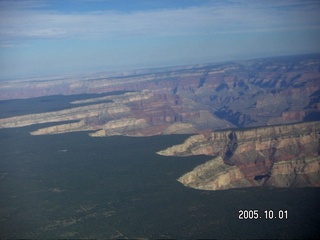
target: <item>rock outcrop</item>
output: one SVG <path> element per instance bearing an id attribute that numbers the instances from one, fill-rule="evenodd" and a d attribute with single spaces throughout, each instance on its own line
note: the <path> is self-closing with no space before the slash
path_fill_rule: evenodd
<path id="1" fill-rule="evenodd" d="M 127 93 L 72 102 L 88 106 L 52 113 L 45 113 L 38 115 L 18 116 L 14 118 L 0 119 L 0 127 L 16 127 L 39 123 L 64 121 L 69 120 L 83 120 L 88 126 L 84 129 L 96 127 L 102 129 L 105 122 L 126 118 L 145 119 L 150 129 L 135 133 L 141 135 L 145 133 L 152 134 L 175 132 L 174 127 L 180 126 L 181 133 L 191 133 L 209 129 L 215 130 L 236 127 L 251 127 L 320 120 L 320 54 L 296 56 L 277 58 L 260 59 L 219 64 L 210 64 L 143 70 L 138 70 L 119 73 L 108 73 L 77 77 L 44 78 L 4 81 L 0 82 L 0 100 L 22 98 L 27 98 L 62 94 L 66 95 L 96 93 L 110 93 L 116 91 L 127 91 Z"/>
<path id="2" fill-rule="evenodd" d="M 186 186 L 197 189 L 206 190 L 222 190 L 231 188 L 242 187 L 247 187 L 252 186 L 252 183 L 247 180 L 242 172 L 236 166 L 232 166 L 226 165 L 221 157 L 216 157 L 216 158 L 196 167 L 193 171 L 187 173 L 177 180 Z"/>
<path id="3" fill-rule="evenodd" d="M 191 137 L 184 143 L 159 152 L 167 156 L 209 155 L 215 158 L 178 179 L 185 185 L 196 188 L 212 190 L 254 186 L 273 186 L 277 187 L 300 186 L 319 186 L 319 125 L 320 115 L 320 54 L 262 59 L 234 62 L 131 71 L 119 73 L 108 73 L 77 77 L 43 78 L 8 81 L 0 81 L 0 100 L 21 99 L 53 95 L 67 95 L 97 93 L 109 93 L 114 95 L 93 97 L 83 100 L 71 101 L 72 107 L 63 110 L 22 115 L 15 115 L 16 111 L 12 111 L 10 116 L 2 116 L 0 120 L 0 128 L 20 127 L 37 124 L 50 123 L 51 127 L 43 127 L 31 133 L 32 135 L 55 134 L 78 131 L 90 131 L 90 136 L 94 137 L 118 135 L 131 136 L 148 136 L 166 134 L 198 134 Z M 1 108 L 9 101 L 0 101 Z M 288 123 L 305 122 L 297 124 Z"/>
<path id="4" fill-rule="evenodd" d="M 208 136 L 201 134 L 190 137 L 182 144 L 171 147 L 157 153 L 166 156 L 187 156 L 203 154 L 213 156 L 215 158 L 204 164 L 197 167 L 192 171 L 179 178 L 180 182 L 187 186 L 199 189 L 216 190 L 240 187 L 263 186 L 281 187 L 298 186 L 320 186 L 320 122 L 310 122 L 308 123 L 302 123 L 247 129 L 236 130 L 217 131 Z"/>
<path id="5" fill-rule="evenodd" d="M 93 129 L 86 125 L 84 121 L 82 119 L 81 121 L 74 123 L 70 123 L 57 125 L 45 128 L 42 128 L 37 130 L 30 133 L 32 135 L 41 135 L 54 134 L 71 132 L 78 131 L 81 129 L 81 131 L 84 131 L 93 130 Z"/>
<path id="6" fill-rule="evenodd" d="M 51 134 L 57 134 L 74 131 L 87 131 L 95 130 L 98 132 L 89 134 L 94 137 L 101 136 L 123 135 L 128 136 L 146 136 L 166 134 L 196 133 L 203 128 L 217 128 L 232 127 L 233 125 L 212 115 L 208 111 L 193 109 L 191 110 L 184 106 L 182 101 L 177 97 L 169 94 L 157 94 L 153 93 L 149 90 L 132 92 L 103 97 L 94 98 L 71 102 L 74 105 L 84 104 L 87 106 L 75 107 L 63 110 L 43 113 L 23 115 L 0 119 L 0 128 L 5 128 L 20 127 L 37 124 L 48 123 L 56 123 L 70 121 L 77 121 L 77 123 L 60 124 L 53 126 L 39 129 L 31 133 L 32 135 Z"/>
<path id="7" fill-rule="evenodd" d="M 123 119 L 110 121 L 103 125 L 103 129 L 100 130 L 94 133 L 88 134 L 93 137 L 102 136 L 124 135 L 129 135 L 129 133 L 133 133 L 136 130 L 143 129 L 149 127 L 145 119 L 125 118 L 121 118 Z"/>

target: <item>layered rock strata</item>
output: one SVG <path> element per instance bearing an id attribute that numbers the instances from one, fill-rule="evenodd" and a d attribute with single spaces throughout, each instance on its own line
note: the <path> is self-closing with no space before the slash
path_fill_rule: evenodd
<path id="1" fill-rule="evenodd" d="M 77 131 L 98 131 L 89 135 L 94 137 L 101 136 L 123 135 L 128 136 L 146 136 L 166 134 L 197 133 L 202 127 L 211 128 L 217 128 L 232 127 L 233 125 L 225 121 L 211 115 L 208 111 L 204 110 L 191 109 L 184 107 L 179 98 L 171 95 L 152 93 L 149 89 L 137 92 L 132 92 L 110 96 L 89 99 L 71 102 L 75 107 L 64 110 L 34 114 L 30 114 L 0 119 L 0 128 L 7 128 L 20 127 L 37 124 L 48 123 L 56 123 L 70 121 L 78 121 L 75 123 L 65 123 L 39 129 L 30 133 L 33 135 L 56 134 Z M 79 104 L 90 104 L 82 107 L 76 107 Z"/>
<path id="2" fill-rule="evenodd" d="M 319 124 L 320 116 L 320 54 L 309 55 L 262 59 L 216 64 L 210 64 L 165 68 L 137 70 L 126 72 L 98 74 L 88 76 L 28 79 L 0 82 L 0 100 L 20 99 L 54 95 L 70 95 L 77 94 L 123 92 L 119 94 L 70 102 L 74 107 L 57 111 L 23 115 L 3 116 L 0 120 L 0 128 L 20 127 L 37 124 L 50 123 L 51 127 L 43 127 L 30 133 L 34 135 L 55 134 L 78 131 L 89 131 L 92 137 L 117 135 L 134 136 L 148 136 L 166 134 L 200 134 L 190 137 L 185 143 L 160 152 L 158 154 L 180 156 L 204 154 L 212 156 L 213 160 L 178 179 L 185 185 L 196 188 L 212 190 L 265 185 L 280 187 L 295 186 L 319 186 Z M 252 129 L 215 131 L 221 129 L 236 129 L 250 126 Z M 0 101 L 2 108 L 8 101 Z M 287 125 L 296 122 L 310 122 L 306 123 Z M 274 124 L 288 124 L 276 126 Z"/>
<path id="3" fill-rule="evenodd" d="M 120 104 L 114 106 L 120 108 L 123 104 L 131 110 L 124 118 L 145 119 L 150 126 L 155 127 L 162 133 L 172 123 L 192 124 L 191 129 L 201 130 L 208 129 L 219 129 L 231 127 L 250 127 L 320 120 L 320 54 L 311 55 L 261 59 L 215 64 L 209 64 L 153 69 L 138 70 L 125 72 L 97 74 L 88 76 L 28 79 L 4 81 L 0 81 L 0 100 L 22 98 L 27 98 L 60 94 L 65 95 L 95 93 L 108 93 L 116 91 L 135 91 L 124 96 L 111 96 L 73 102 L 76 104 L 90 104 L 90 113 L 82 113 L 83 117 L 70 117 L 66 120 L 86 120 L 93 117 L 105 118 L 103 114 L 95 112 L 98 107 L 101 111 L 113 107 L 109 105 L 97 106 L 98 102 L 112 101 Z M 22 126 L 22 122 L 31 121 L 37 123 L 45 121 L 36 119 L 42 115 L 33 115 L 28 119 L 10 119 L 11 124 L 7 124 L 5 120 L 0 120 L 1 127 Z M 119 120 L 122 116 L 109 118 L 106 120 Z M 48 120 L 54 121 L 49 112 Z M 99 123 L 100 127 L 106 123 Z M 44 120 L 48 117 L 44 115 Z"/>
<path id="4" fill-rule="evenodd" d="M 303 123 L 256 128 L 252 129 L 219 131 L 214 132 L 206 136 L 202 134 L 189 137 L 183 144 L 171 147 L 157 153 L 166 156 L 188 156 L 204 154 L 214 156 L 214 159 L 197 167 L 177 180 L 189 187 L 208 190 L 217 190 L 242 187 L 263 186 L 281 187 L 300 186 L 320 186 L 320 122 Z"/>

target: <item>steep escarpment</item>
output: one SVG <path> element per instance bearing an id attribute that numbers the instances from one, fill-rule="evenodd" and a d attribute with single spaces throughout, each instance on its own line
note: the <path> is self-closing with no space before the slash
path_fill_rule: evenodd
<path id="1" fill-rule="evenodd" d="M 57 111 L 23 115 L 0 119 L 0 128 L 4 128 L 21 127 L 35 124 L 48 123 L 57 123 L 57 125 L 39 129 L 31 133 L 32 135 L 54 134 L 58 134 L 67 132 L 96 130 L 98 132 L 89 134 L 94 137 L 101 136 L 123 135 L 128 136 L 146 136 L 166 134 L 196 133 L 203 128 L 219 128 L 232 127 L 233 125 L 210 114 L 208 110 L 187 107 L 179 97 L 169 94 L 157 94 L 147 89 L 142 91 L 130 92 L 121 94 L 76 101 L 71 102 L 75 107 L 63 110 Z M 78 123 L 58 124 L 66 121 L 78 121 Z M 86 106 L 77 107 L 80 104 Z"/>
<path id="2" fill-rule="evenodd" d="M 50 113 L 39 115 L 25 116 L 17 116 L 11 119 L 0 119 L 0 127 L 18 127 L 24 124 L 34 124 L 47 122 L 58 122 L 64 120 L 83 120 L 88 126 L 82 129 L 93 128 L 100 129 L 108 121 L 114 121 L 128 118 L 145 119 L 150 128 L 135 133 L 141 135 L 161 134 L 171 132 L 193 133 L 208 129 L 214 130 L 235 127 L 252 127 L 320 120 L 320 54 L 312 55 L 259 59 L 219 64 L 207 64 L 133 71 L 113 73 L 104 73 L 78 77 L 44 78 L 4 81 L 0 82 L 0 100 L 31 98 L 40 96 L 109 93 L 117 91 L 126 91 L 131 93 L 95 98 L 72 102 L 76 104 L 87 105 L 88 109 L 66 109 L 66 115 L 62 112 L 55 113 L 56 118 Z M 116 111 L 123 108 L 128 113 L 120 114 L 112 114 L 108 111 L 111 107 Z M 74 110 L 78 112 L 78 117 L 66 116 Z M 104 102 L 106 105 L 96 105 Z M 126 134 L 130 135 L 134 132 L 127 132 Z"/>
<path id="3" fill-rule="evenodd" d="M 180 182 L 187 186 L 200 189 L 215 190 L 239 187 L 262 186 L 284 187 L 295 186 L 320 186 L 320 158 L 319 154 L 320 128 L 320 122 L 304 123 L 274 126 L 240 130 L 217 131 L 206 136 L 202 134 L 193 136 L 187 139 L 184 143 L 159 152 L 158 154 L 169 156 L 186 156 L 202 154 L 210 155 L 214 156 L 214 159 L 204 164 L 197 167 L 192 171 L 179 178 Z"/>

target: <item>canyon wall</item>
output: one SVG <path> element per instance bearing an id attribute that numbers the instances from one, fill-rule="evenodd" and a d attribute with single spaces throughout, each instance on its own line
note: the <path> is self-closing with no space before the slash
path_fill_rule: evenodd
<path id="1" fill-rule="evenodd" d="M 0 100 L 28 98 L 61 94 L 65 95 L 103 93 L 111 93 L 117 91 L 129 91 L 128 93 L 88 99 L 72 102 L 75 106 L 80 104 L 84 107 L 67 109 L 63 112 L 52 112 L 36 115 L 18 116 L 14 118 L 0 119 L 0 127 L 15 127 L 48 122 L 56 122 L 70 120 L 83 120 L 87 127 L 78 129 L 102 129 L 107 122 L 129 118 L 144 119 L 150 129 L 143 129 L 139 132 L 128 132 L 123 134 L 151 135 L 172 133 L 176 132 L 191 133 L 207 130 L 213 130 L 237 127 L 251 127 L 320 120 L 320 54 L 310 55 L 260 59 L 216 64 L 207 64 L 155 69 L 149 69 L 115 73 L 102 73 L 85 76 L 26 79 L 6 81 L 0 81 Z M 120 113 L 111 113 L 112 109 Z"/>
<path id="2" fill-rule="evenodd" d="M 308 123 L 301 123 L 248 129 L 219 131 L 214 132 L 206 136 L 202 134 L 191 136 L 183 143 L 158 152 L 158 154 L 168 156 L 190 156 L 203 154 L 215 157 L 206 163 L 195 168 L 195 169 L 179 178 L 180 182 L 187 186 L 199 189 L 212 190 L 217 190 L 241 187 L 264 186 L 278 187 L 305 186 L 320 186 L 320 122 L 310 122 Z"/>
<path id="3" fill-rule="evenodd" d="M 214 64 L 207 64 L 151 69 L 146 69 L 114 73 L 103 73 L 84 76 L 40 78 L 0 81 L 0 108 L 4 106 L 13 99 L 22 99 L 54 95 L 97 94 L 103 93 L 104 95 L 91 95 L 84 99 L 71 101 L 65 109 L 56 110 L 25 114 L 19 114 L 19 111 L 12 111 L 10 116 L 2 116 L 0 110 L 0 128 L 10 128 L 49 123 L 49 127 L 41 127 L 30 134 L 34 135 L 55 134 L 78 131 L 89 131 L 89 136 L 98 137 L 118 135 L 131 136 L 149 136 L 167 134 L 194 134 L 183 144 L 158 152 L 167 156 L 186 156 L 203 154 L 212 156 L 213 160 L 198 167 L 178 179 L 187 186 L 201 189 L 214 190 L 238 187 L 263 186 L 285 187 L 292 186 L 319 186 L 319 151 L 320 89 L 320 54 L 271 58 Z M 60 97 L 52 97 L 56 100 Z"/>

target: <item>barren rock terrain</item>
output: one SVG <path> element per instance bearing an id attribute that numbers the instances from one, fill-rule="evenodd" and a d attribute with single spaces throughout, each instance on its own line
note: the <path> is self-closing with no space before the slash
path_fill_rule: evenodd
<path id="1" fill-rule="evenodd" d="M 193 188 L 209 190 L 217 190 L 241 187 L 263 186 L 280 187 L 291 187 L 320 186 L 320 122 L 303 123 L 263 127 L 249 129 L 217 131 L 208 136 L 204 136 L 203 134 L 191 136 L 182 144 L 171 147 L 157 153 L 166 156 L 188 156 L 204 154 L 214 156 L 213 159 L 197 167 L 190 172 L 179 178 L 179 181 L 185 185 Z"/>
<path id="2" fill-rule="evenodd" d="M 30 133 L 33 135 L 58 134 L 77 131 L 89 131 L 89 136 L 98 137 L 118 135 L 131 136 L 149 136 L 167 134 L 194 134 L 183 144 L 158 152 L 163 155 L 187 156 L 203 154 L 213 156 L 213 160 L 197 167 L 192 171 L 179 178 L 180 182 L 189 187 L 211 190 L 218 190 L 239 187 L 262 186 L 284 187 L 293 186 L 320 186 L 319 159 L 320 81 L 320 54 L 260 59 L 234 62 L 139 70 L 114 73 L 102 73 L 88 76 L 44 78 L 4 81 L 0 83 L 0 102 L 2 107 L 12 100 L 57 95 L 91 94 L 81 100 L 70 101 L 68 107 L 62 109 L 24 114 L 13 111 L 13 115 L 0 118 L 0 128 L 13 128 L 46 123 L 51 123 L 49 127 L 42 127 Z M 107 96 L 95 94 L 108 94 Z"/>
<path id="3" fill-rule="evenodd" d="M 0 83 L 0 100 L 28 98 L 61 94 L 68 95 L 76 94 L 109 93 L 116 91 L 126 91 L 126 93 L 88 99 L 72 102 L 75 107 L 64 110 L 10 117 L 0 119 L 0 128 L 17 127 L 41 123 L 54 122 L 76 121 L 82 123 L 72 125 L 58 124 L 57 128 L 40 129 L 32 134 L 50 134 L 77 131 L 98 130 L 91 136 L 126 135 L 143 136 L 178 133 L 193 133 L 238 127 L 253 127 L 316 120 L 320 119 L 319 107 L 320 83 L 320 55 L 305 55 L 224 63 L 131 71 L 119 73 L 109 73 L 78 77 L 67 77 L 40 79 L 29 79 L 10 81 L 4 81 Z"/>

